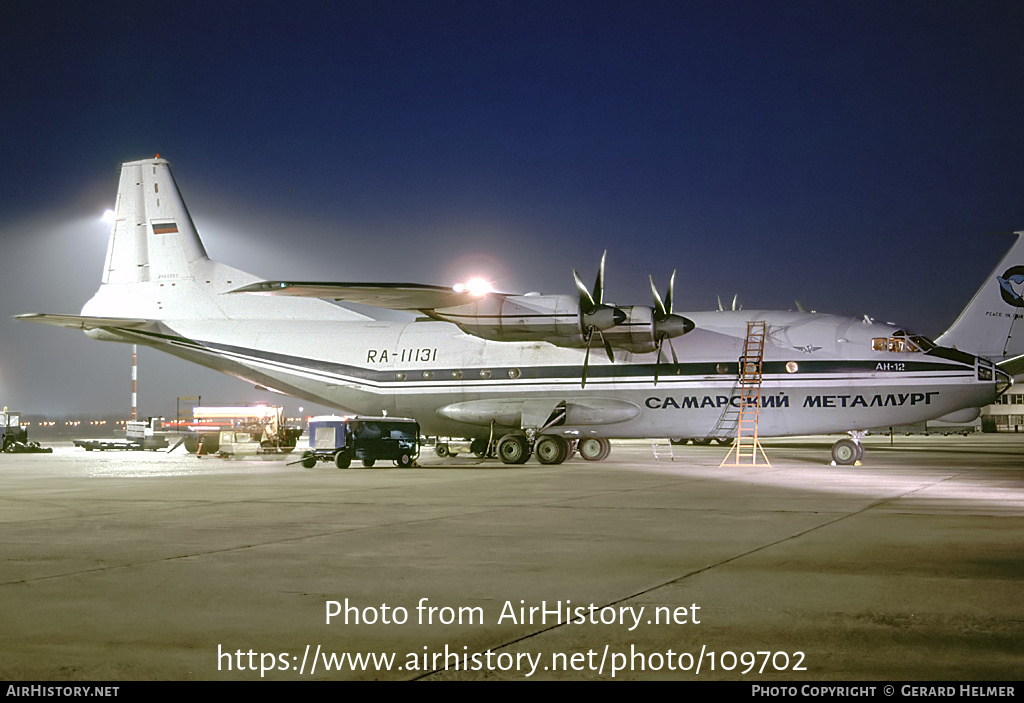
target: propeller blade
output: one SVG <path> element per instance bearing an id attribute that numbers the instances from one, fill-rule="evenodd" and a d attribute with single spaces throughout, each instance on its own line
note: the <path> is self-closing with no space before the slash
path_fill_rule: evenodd
<path id="1" fill-rule="evenodd" d="M 602 256 L 598 273 L 594 288 L 593 300 L 598 304 L 603 304 L 603 285 L 605 265 L 607 250 L 605 250 Z"/>
<path id="2" fill-rule="evenodd" d="M 573 273 L 575 282 L 580 298 L 580 309 L 583 314 L 587 314 L 592 312 L 597 308 L 597 304 L 578 274 L 574 269 Z"/>
<path id="3" fill-rule="evenodd" d="M 652 274 L 649 278 L 651 286 L 651 289 L 654 300 L 654 314 L 655 320 L 660 320 L 666 318 L 669 313 L 657 289 L 653 280 Z"/>
<path id="4" fill-rule="evenodd" d="M 606 352 L 610 362 L 612 363 L 616 362 L 611 344 L 605 338 L 603 334 L 599 331 Z"/>
<path id="5" fill-rule="evenodd" d="M 585 356 L 582 373 L 581 384 L 581 388 L 585 388 L 587 377 L 587 373 L 589 362 L 590 347 L 593 335 L 593 330 L 591 329 L 586 339 L 587 343 Z"/>
<path id="6" fill-rule="evenodd" d="M 674 292 L 674 283 L 676 272 L 675 269 L 671 275 L 669 284 L 666 296 L 664 301 L 657 290 L 653 280 L 653 276 L 649 276 L 653 298 L 655 303 L 654 309 L 656 321 L 663 321 L 669 317 L 672 313 Z"/>
<path id="7" fill-rule="evenodd" d="M 658 381 L 659 375 L 659 371 L 661 360 L 661 354 L 662 346 L 664 338 L 658 340 L 656 347 L 657 351 L 657 356 L 654 377 L 654 386 L 656 386 Z"/>
<path id="8" fill-rule="evenodd" d="M 675 368 L 675 373 L 679 375 L 679 364 L 677 355 L 672 342 L 671 338 L 668 338 L 670 349 L 672 353 L 673 361 Z"/>

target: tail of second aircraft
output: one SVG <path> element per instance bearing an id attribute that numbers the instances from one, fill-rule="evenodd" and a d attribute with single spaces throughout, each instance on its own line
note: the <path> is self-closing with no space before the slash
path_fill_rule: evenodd
<path id="1" fill-rule="evenodd" d="M 319 300 L 222 294 L 260 278 L 209 259 L 166 160 L 158 158 L 123 163 L 114 215 L 100 288 L 82 310 L 82 316 L 98 318 L 128 318 L 140 320 L 228 319 L 367 319 L 361 315 Z"/>
<path id="2" fill-rule="evenodd" d="M 995 360 L 1009 359 L 1024 354 L 1024 231 L 1016 232 L 1017 240 L 954 323 L 937 341 L 940 345 L 953 347 Z"/>

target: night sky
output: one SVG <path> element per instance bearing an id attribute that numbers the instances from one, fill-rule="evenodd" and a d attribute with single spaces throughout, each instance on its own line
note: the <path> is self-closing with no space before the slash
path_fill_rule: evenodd
<path id="1" fill-rule="evenodd" d="M 505 292 L 573 293 L 572 268 L 592 282 L 602 251 L 608 250 L 606 302 L 650 304 L 648 273 L 663 287 L 677 268 L 676 312 L 711 308 L 737 294 L 743 307 L 792 309 L 797 298 L 809 309 L 890 320 L 935 337 L 950 324 L 1011 243 L 1005 232 L 1024 228 L 1024 4 L 1017 0 L 888 2 L 456 2 L 436 1 L 72 3 L 0 0 L 0 267 L 0 403 L 32 413 L 128 412 L 131 347 L 95 342 L 69 330 L 9 321 L 12 315 L 31 312 L 77 313 L 98 286 L 108 232 L 98 217 L 114 203 L 120 162 L 156 155 L 168 159 L 211 257 L 268 278 L 407 281 L 448 285 L 472 273 L 487 275 Z M 240 382 L 145 348 L 140 351 L 140 413 L 172 413 L 175 396 L 202 394 L 212 404 L 275 398 Z"/>

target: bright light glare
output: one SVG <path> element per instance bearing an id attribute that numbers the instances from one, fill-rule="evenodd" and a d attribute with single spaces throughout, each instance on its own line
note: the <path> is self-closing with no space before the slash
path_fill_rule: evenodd
<path id="1" fill-rule="evenodd" d="M 464 283 L 459 283 L 452 287 L 455 292 L 468 292 L 474 296 L 482 296 L 493 291 L 491 284 L 482 278 L 478 277 L 474 277 Z"/>
<path id="2" fill-rule="evenodd" d="M 106 224 L 112 224 L 114 221 L 114 211 L 110 209 L 106 209 L 101 217 L 101 221 Z"/>

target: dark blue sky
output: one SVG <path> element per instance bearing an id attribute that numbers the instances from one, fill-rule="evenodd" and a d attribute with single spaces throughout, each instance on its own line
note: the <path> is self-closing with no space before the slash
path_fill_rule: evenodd
<path id="1" fill-rule="evenodd" d="M 0 2 L 0 236 L 6 251 L 0 325 L 0 387 L 6 404 L 29 409 L 125 406 L 126 348 L 92 342 L 70 331 L 3 322 L 20 312 L 77 312 L 98 284 L 107 236 L 90 222 L 113 203 L 119 162 L 160 154 L 169 160 L 212 257 L 266 277 L 447 283 L 484 265 L 507 291 L 572 292 L 572 268 L 591 281 L 602 251 L 608 249 L 607 298 L 623 304 L 649 304 L 648 272 L 663 286 L 677 267 L 677 309 L 708 309 L 737 293 L 745 308 L 792 308 L 795 297 L 816 310 L 874 316 L 936 335 L 951 322 L 1010 243 L 990 233 L 1024 228 L 1024 53 L 1020 45 L 1024 6 L 1018 1 L 954 2 L 390 2 L 294 3 Z M 203 387 L 219 400 L 250 399 L 246 386 L 143 350 L 143 374 L 162 400 Z"/>

